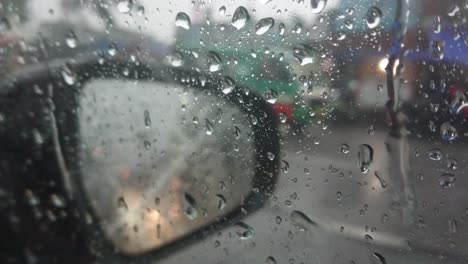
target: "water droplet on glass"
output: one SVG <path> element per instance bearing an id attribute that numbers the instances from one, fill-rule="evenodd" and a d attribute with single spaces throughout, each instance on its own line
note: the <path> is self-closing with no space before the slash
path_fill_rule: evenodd
<path id="1" fill-rule="evenodd" d="M 125 14 L 130 12 L 133 5 L 133 1 L 131 0 L 120 0 L 117 4 L 118 9 L 121 13 Z"/>
<path id="2" fill-rule="evenodd" d="M 280 112 L 279 115 L 279 121 L 282 123 L 286 123 L 287 119 L 286 115 L 282 112 Z"/>
<path id="3" fill-rule="evenodd" d="M 373 150 L 371 146 L 366 144 L 361 144 L 358 149 L 358 161 L 360 169 L 362 173 L 366 173 L 368 172 L 372 162 L 373 162 Z"/>
<path id="4" fill-rule="evenodd" d="M 279 33 L 282 37 L 284 35 L 285 31 L 285 25 L 284 23 L 280 23 L 278 26 Z"/>
<path id="5" fill-rule="evenodd" d="M 447 141 L 451 141 L 457 138 L 458 136 L 458 134 L 456 128 L 452 126 L 449 122 L 446 122 L 442 124 L 440 128 L 440 133 L 443 140 Z"/>
<path id="6" fill-rule="evenodd" d="M 371 260 L 372 264 L 387 264 L 386 260 L 381 254 L 374 252 L 372 255 Z"/>
<path id="7" fill-rule="evenodd" d="M 341 191 L 337 191 L 336 194 L 336 198 L 339 202 L 342 198 L 342 192 Z"/>
<path id="8" fill-rule="evenodd" d="M 278 223 L 278 225 L 282 223 L 282 218 L 280 216 L 276 216 L 275 221 L 277 225 Z"/>
<path id="9" fill-rule="evenodd" d="M 267 258 L 265 262 L 267 264 L 277 264 L 277 261 L 271 256 L 267 257 Z"/>
<path id="10" fill-rule="evenodd" d="M 438 180 L 439 181 L 439 185 L 443 188 L 448 188 L 453 186 L 456 180 L 455 176 L 453 174 L 445 173 L 441 175 Z"/>
<path id="11" fill-rule="evenodd" d="M 309 64 L 313 62 L 313 54 L 312 50 L 309 46 L 303 45 L 297 45 L 293 50 L 293 54 L 296 59 L 301 66 L 303 66 Z"/>
<path id="12" fill-rule="evenodd" d="M 439 32 L 440 34 L 441 28 L 441 18 L 440 16 L 436 16 L 434 20 L 433 27 L 434 33 L 438 34 Z"/>
<path id="13" fill-rule="evenodd" d="M 205 119 L 205 126 L 206 134 L 208 135 L 212 135 L 213 131 L 213 124 L 207 119 Z"/>
<path id="14" fill-rule="evenodd" d="M 148 150 L 151 148 L 151 143 L 148 141 L 146 139 L 143 143 L 145 149 Z"/>
<path id="15" fill-rule="evenodd" d="M 275 159 L 275 155 L 273 153 L 269 152 L 267 152 L 267 158 L 271 161 L 273 161 Z"/>
<path id="16" fill-rule="evenodd" d="M 442 153 L 439 149 L 435 148 L 434 149 L 430 149 L 428 152 L 428 157 L 432 160 L 438 161 L 442 159 Z"/>
<path id="17" fill-rule="evenodd" d="M 452 234 L 453 234 L 457 233 L 458 225 L 456 220 L 454 219 L 452 219 L 448 221 L 449 232 Z"/>
<path id="18" fill-rule="evenodd" d="M 367 26 L 371 29 L 373 29 L 375 28 L 380 24 L 382 16 L 382 13 L 380 9 L 374 6 L 375 7 L 370 7 L 367 12 L 366 17 Z"/>
<path id="19" fill-rule="evenodd" d="M 221 58 L 216 52 L 212 51 L 210 51 L 207 56 L 208 66 L 210 72 L 215 72 L 220 70 L 221 68 Z"/>
<path id="20" fill-rule="evenodd" d="M 137 9 L 137 13 L 139 16 L 143 16 L 145 12 L 145 10 L 144 6 L 140 5 L 140 7 L 139 5 Z"/>
<path id="21" fill-rule="evenodd" d="M 234 89 L 236 85 L 234 80 L 231 78 L 227 76 L 225 76 L 221 81 L 221 89 L 224 94 L 228 94 L 232 92 Z"/>
<path id="22" fill-rule="evenodd" d="M 10 30 L 11 30 L 12 26 L 11 28 L 11 23 L 9 21 L 6 17 L 2 17 L 1 19 L 0 17 L 0 33 L 5 33 Z"/>
<path id="23" fill-rule="evenodd" d="M 387 183 L 383 178 L 379 171 L 375 171 L 374 174 L 377 179 L 378 179 L 381 186 L 381 188 L 385 189 L 387 187 Z"/>
<path id="24" fill-rule="evenodd" d="M 255 33 L 258 35 L 262 35 L 272 28 L 274 25 L 274 19 L 270 17 L 266 18 L 264 18 L 259 21 L 258 22 L 255 27 Z"/>
<path id="25" fill-rule="evenodd" d="M 184 58 L 182 53 L 177 51 L 175 51 L 173 52 L 167 56 L 167 59 L 170 64 L 175 67 L 179 67 L 183 65 L 184 61 Z"/>
<path id="26" fill-rule="evenodd" d="M 65 41 L 68 47 L 72 48 L 76 48 L 77 46 L 77 37 L 73 30 L 71 30 L 67 33 Z"/>
<path id="27" fill-rule="evenodd" d="M 51 202 L 55 207 L 60 208 L 64 208 L 65 206 L 65 200 L 60 196 L 56 194 L 52 194 L 50 198 Z"/>
<path id="28" fill-rule="evenodd" d="M 247 22 L 250 18 L 250 16 L 246 8 L 242 6 L 239 6 L 235 11 L 233 15 L 231 24 L 237 29 L 239 30 L 245 26 Z"/>
<path id="29" fill-rule="evenodd" d="M 225 15 L 226 9 L 226 7 L 225 6 L 221 6 L 218 11 L 219 11 L 220 15 Z"/>
<path id="30" fill-rule="evenodd" d="M 456 159 L 452 158 L 450 159 L 448 159 L 446 165 L 447 168 L 452 170 L 456 170 L 458 167 L 458 161 Z"/>
<path id="31" fill-rule="evenodd" d="M 455 16 L 460 10 L 460 9 L 457 5 L 453 4 L 449 6 L 448 9 L 448 15 L 451 17 Z"/>
<path id="32" fill-rule="evenodd" d="M 444 41 L 440 40 L 435 40 L 431 42 L 431 54 L 434 59 L 438 60 L 442 60 L 444 57 Z"/>
<path id="33" fill-rule="evenodd" d="M 129 211 L 128 210 L 128 206 L 124 198 L 123 196 L 122 198 L 122 196 L 117 199 L 117 208 L 118 206 L 119 210 L 121 210 L 125 212 Z"/>
<path id="34" fill-rule="evenodd" d="M 253 237 L 254 231 L 252 227 L 243 222 L 239 222 L 234 225 L 235 232 L 238 237 L 242 240 L 244 240 L 249 239 Z"/>
<path id="35" fill-rule="evenodd" d="M 218 208 L 219 210 L 223 210 L 226 206 L 226 202 L 227 202 L 224 196 L 220 194 L 216 194 L 216 196 L 218 199 Z"/>
<path id="36" fill-rule="evenodd" d="M 268 103 L 273 104 L 275 104 L 278 98 L 278 95 L 276 91 L 272 89 L 269 89 L 268 91 L 264 93 L 264 96 Z"/>
<path id="37" fill-rule="evenodd" d="M 189 30 L 191 26 L 191 22 L 190 18 L 187 14 L 183 12 L 179 12 L 176 16 L 175 24 L 177 28 L 178 27 L 182 28 L 186 30 Z"/>
<path id="38" fill-rule="evenodd" d="M 196 201 L 192 196 L 187 193 L 184 193 L 182 196 L 182 202 L 185 216 L 190 220 L 193 220 L 197 218 L 198 216 L 198 209 Z"/>
<path id="39" fill-rule="evenodd" d="M 296 210 L 295 210 L 291 212 L 290 217 L 291 222 L 296 226 L 299 230 L 304 231 L 310 230 L 316 227 L 317 227 L 317 223 L 310 219 L 307 215 L 300 211 Z"/>
<path id="40" fill-rule="evenodd" d="M 76 82 L 77 77 L 76 73 L 72 70 L 70 65 L 69 64 L 65 64 L 65 65 L 61 70 L 61 74 L 64 81 L 67 85 L 74 85 Z"/>
<path id="41" fill-rule="evenodd" d="M 149 128 L 151 125 L 151 120 L 150 115 L 148 110 L 145 110 L 144 113 L 144 123 L 147 128 Z"/>
<path id="42" fill-rule="evenodd" d="M 367 234 L 365 234 L 364 237 L 367 243 L 371 243 L 373 241 L 373 237 L 371 235 Z"/>
<path id="43" fill-rule="evenodd" d="M 346 144 L 342 144 L 340 148 L 341 153 L 347 154 L 348 152 L 349 154 L 349 149 L 350 149 L 348 145 Z"/>
<path id="44" fill-rule="evenodd" d="M 114 43 L 110 43 L 108 47 L 107 53 L 108 51 L 108 53 L 111 57 L 116 55 L 118 50 L 116 44 Z"/>
<path id="45" fill-rule="evenodd" d="M 450 112 L 453 114 L 458 114 L 466 107 L 468 107 L 468 101 L 467 96 L 464 91 L 458 90 L 457 90 L 453 96 L 452 100 L 450 104 Z"/>
<path id="46" fill-rule="evenodd" d="M 322 12 L 325 9 L 327 1 L 325 0 L 311 0 L 311 8 L 313 13 L 318 14 Z"/>

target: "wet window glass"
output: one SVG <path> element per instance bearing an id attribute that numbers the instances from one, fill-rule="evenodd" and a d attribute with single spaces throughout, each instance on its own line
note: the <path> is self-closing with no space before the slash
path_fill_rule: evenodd
<path id="1" fill-rule="evenodd" d="M 468 259 L 467 247 L 468 217 L 467 189 L 468 139 L 468 0 L 431 1 L 425 0 L 164 0 L 0 0 L 0 226 L 5 243 L 0 243 L 0 263 L 293 263 L 381 263 L 465 263 Z"/>

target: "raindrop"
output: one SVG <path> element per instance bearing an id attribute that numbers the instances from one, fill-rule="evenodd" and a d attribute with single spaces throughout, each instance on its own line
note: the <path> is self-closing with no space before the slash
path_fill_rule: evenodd
<path id="1" fill-rule="evenodd" d="M 77 37 L 73 30 L 71 30 L 67 33 L 65 41 L 68 47 L 72 48 L 76 48 L 77 46 Z"/>
<path id="2" fill-rule="evenodd" d="M 118 50 L 116 44 L 114 43 L 110 43 L 108 47 L 107 53 L 108 51 L 108 53 L 111 57 L 116 55 Z"/>
<path id="3" fill-rule="evenodd" d="M 267 152 L 267 158 L 271 161 L 273 161 L 275 159 L 275 155 L 273 153 L 269 152 Z"/>
<path id="4" fill-rule="evenodd" d="M 275 104 L 278 98 L 278 95 L 276 91 L 272 89 L 269 89 L 268 91 L 264 93 L 264 96 L 268 103 L 273 104 Z"/>
<path id="5" fill-rule="evenodd" d="M 52 194 L 50 198 L 51 202 L 55 207 L 60 208 L 64 208 L 65 206 L 65 200 L 60 196 L 56 194 Z"/>
<path id="6" fill-rule="evenodd" d="M 284 173 L 287 173 L 289 169 L 289 165 L 290 166 L 288 162 L 284 160 L 282 160 L 283 165 L 282 170 Z"/>
<path id="7" fill-rule="evenodd" d="M 341 153 L 347 154 L 348 152 L 349 154 L 349 149 L 350 149 L 348 145 L 346 144 L 342 144 L 340 148 Z"/>
<path id="8" fill-rule="evenodd" d="M 456 180 L 455 176 L 453 174 L 445 173 L 441 175 L 438 180 L 439 181 L 439 185 L 443 188 L 448 188 L 453 186 Z"/>
<path id="9" fill-rule="evenodd" d="M 198 216 L 198 209 L 196 201 L 192 196 L 187 193 L 184 193 L 182 198 L 182 202 L 185 216 L 190 220 L 193 220 L 197 218 Z"/>
<path id="10" fill-rule="evenodd" d="M 440 132 L 442 139 L 447 141 L 451 141 L 457 138 L 458 136 L 457 130 L 448 122 L 446 122 L 442 124 L 440 128 Z"/>
<path id="11" fill-rule="evenodd" d="M 442 152 L 437 148 L 433 148 L 435 149 L 430 149 L 428 152 L 428 157 L 432 160 L 438 161 L 442 159 Z"/>
<path id="12" fill-rule="evenodd" d="M 434 20 L 433 27 L 434 33 L 438 34 L 439 32 L 440 34 L 441 28 L 441 18 L 440 16 L 436 16 Z"/>
<path id="13" fill-rule="evenodd" d="M 371 243 L 373 241 L 373 237 L 371 235 L 367 234 L 365 234 L 364 237 L 367 243 Z"/>
<path id="14" fill-rule="evenodd" d="M 282 112 L 280 112 L 279 115 L 279 119 L 281 123 L 286 123 L 287 119 L 286 115 Z"/>
<path id="15" fill-rule="evenodd" d="M 239 30 L 244 27 L 250 18 L 250 16 L 246 8 L 242 6 L 239 6 L 235 11 L 233 15 L 231 24 L 237 29 Z"/>
<path id="16" fill-rule="evenodd" d="M 450 105 L 450 112 L 453 114 L 458 114 L 466 107 L 468 107 L 468 100 L 466 95 L 463 91 L 459 90 L 457 90 L 454 95 Z"/>
<path id="17" fill-rule="evenodd" d="M 267 264 L 277 264 L 277 262 L 274 257 L 270 256 L 268 257 L 267 258 L 265 262 Z"/>
<path id="18" fill-rule="evenodd" d="M 222 79 L 221 84 L 221 89 L 224 94 L 228 94 L 232 92 L 234 90 L 235 86 L 236 85 L 234 80 L 231 78 L 227 76 L 226 76 Z"/>
<path id="19" fill-rule="evenodd" d="M 219 210 L 223 210 L 226 206 L 227 201 L 226 200 L 224 196 L 220 194 L 216 194 L 216 196 L 218 199 L 218 208 Z"/>
<path id="20" fill-rule="evenodd" d="M 342 192 L 341 191 L 337 191 L 336 193 L 336 197 L 339 202 L 342 198 Z"/>
<path id="21" fill-rule="evenodd" d="M 448 221 L 449 232 L 452 234 L 453 234 L 457 233 L 458 225 L 456 220 L 454 219 L 452 219 Z"/>
<path id="22" fill-rule="evenodd" d="M 236 235 L 242 240 L 246 240 L 252 238 L 254 233 L 254 231 L 252 227 L 243 222 L 239 222 L 234 225 Z"/>
<path id="23" fill-rule="evenodd" d="M 120 0 L 117 5 L 119 11 L 124 14 L 129 13 L 132 7 L 133 3 L 133 1 L 131 0 Z"/>
<path id="24" fill-rule="evenodd" d="M 456 170 L 458 167 L 458 161 L 456 159 L 452 158 L 450 159 L 448 159 L 446 165 L 447 168 L 452 170 Z"/>
<path id="25" fill-rule="evenodd" d="M 310 47 L 302 44 L 297 46 L 293 49 L 293 54 L 296 59 L 301 66 L 303 66 L 309 64 L 313 62 L 313 53 Z"/>
<path id="26" fill-rule="evenodd" d="M 205 119 L 205 124 L 206 134 L 208 135 L 212 135 L 213 131 L 213 124 L 207 119 Z"/>
<path id="27" fill-rule="evenodd" d="M 380 9 L 374 6 L 375 7 L 370 7 L 367 12 L 366 17 L 367 26 L 371 29 L 373 29 L 377 27 L 380 23 L 382 18 L 382 13 Z"/>
<path id="28" fill-rule="evenodd" d="M 146 139 L 143 143 L 145 149 L 148 150 L 151 148 L 151 143 L 148 141 Z"/>
<path id="29" fill-rule="evenodd" d="M 387 214 L 383 214 L 381 218 L 381 223 L 383 224 L 387 223 L 390 219 L 390 218 Z"/>
<path id="30" fill-rule="evenodd" d="M 236 126 L 234 127 L 235 131 L 234 133 L 237 140 L 238 139 L 239 139 L 241 135 L 241 130 Z"/>
<path id="31" fill-rule="evenodd" d="M 280 216 L 276 216 L 275 221 L 277 225 L 278 223 L 278 225 L 282 223 L 282 218 Z"/>
<path id="32" fill-rule="evenodd" d="M 75 72 L 73 70 L 72 72 L 71 66 L 67 63 L 61 70 L 61 74 L 64 81 L 67 85 L 74 85 L 76 82 L 77 76 Z"/>
<path id="33" fill-rule="evenodd" d="M 448 15 L 451 17 L 455 16 L 460 10 L 460 9 L 457 5 L 453 4 L 449 6 L 448 11 Z"/>
<path id="34" fill-rule="evenodd" d="M 285 31 L 285 25 L 284 23 L 280 23 L 278 26 L 279 33 L 282 37 L 284 35 Z"/>
<path id="35" fill-rule="evenodd" d="M 124 196 L 123 198 L 122 196 L 117 199 L 117 207 L 122 210 L 126 212 L 127 210 L 128 212 L 128 206 L 124 198 Z"/>
<path id="36" fill-rule="evenodd" d="M 184 58 L 182 53 L 177 51 L 175 51 L 173 52 L 167 56 L 167 59 L 170 64 L 175 67 L 179 67 L 183 65 L 184 61 Z"/>
<path id="37" fill-rule="evenodd" d="M 189 30 L 191 26 L 191 22 L 190 18 L 187 14 L 183 12 L 179 12 L 176 16 L 175 24 L 177 28 L 178 27 L 182 28 L 186 30 Z"/>
<path id="38" fill-rule="evenodd" d="M 387 264 L 386 260 L 381 254 L 374 252 L 372 255 L 372 256 L 371 260 L 373 264 Z"/>
<path id="39" fill-rule="evenodd" d="M 259 21 L 258 22 L 255 27 L 255 33 L 258 35 L 262 35 L 272 28 L 274 25 L 274 19 L 270 17 L 266 18 L 264 18 Z"/>
<path id="40" fill-rule="evenodd" d="M 444 41 L 440 40 L 435 40 L 431 42 L 431 54 L 434 59 L 441 60 L 444 58 Z"/>
<path id="41" fill-rule="evenodd" d="M 221 62 L 222 62 L 220 57 L 216 52 L 212 51 L 210 51 L 207 56 L 208 66 L 210 72 L 215 72 L 220 70 L 221 68 Z"/>
<path id="42" fill-rule="evenodd" d="M 373 161 L 373 150 L 371 146 L 366 144 L 362 144 L 359 146 L 358 155 L 358 161 L 360 169 L 362 173 L 367 173 Z"/>
<path id="43" fill-rule="evenodd" d="M 12 28 L 10 23 L 8 19 L 6 17 L 2 17 L 1 19 L 0 17 L 0 33 L 4 33 L 8 31 Z"/>
<path id="44" fill-rule="evenodd" d="M 143 16 L 145 12 L 145 10 L 144 6 L 140 5 L 140 7 L 139 5 L 137 9 L 137 13 L 139 16 Z"/>
<path id="45" fill-rule="evenodd" d="M 151 126 L 151 120 L 150 115 L 148 110 L 145 110 L 144 113 L 144 123 L 147 129 L 148 128 Z"/>
<path id="46" fill-rule="evenodd" d="M 300 231 L 306 231 L 314 228 L 318 226 L 318 224 L 312 220 L 306 215 L 302 212 L 297 210 L 293 210 L 290 215 L 290 219 L 294 224 Z"/>
<path id="47" fill-rule="evenodd" d="M 219 9 L 220 16 L 221 15 L 225 15 L 226 9 L 226 7 L 225 6 L 221 6 Z"/>
<path id="48" fill-rule="evenodd" d="M 327 1 L 325 0 L 311 0 L 311 8 L 313 13 L 318 14 L 322 12 L 325 9 Z"/>
<path id="49" fill-rule="evenodd" d="M 379 171 L 375 171 L 374 173 L 375 177 L 379 180 L 381 187 L 381 188 L 385 189 L 387 187 L 387 183 L 383 178 Z"/>

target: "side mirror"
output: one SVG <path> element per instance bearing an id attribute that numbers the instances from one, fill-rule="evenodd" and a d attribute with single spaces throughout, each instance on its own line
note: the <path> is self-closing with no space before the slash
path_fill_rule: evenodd
<path id="1" fill-rule="evenodd" d="M 39 70 L 18 76 L 2 85 L 1 104 L 2 122 L 0 130 L 3 148 L 0 157 L 9 170 L 1 172 L 12 184 L 7 193 L 24 204 L 17 213 L 21 221 L 10 235 L 15 238 L 25 236 L 24 244 L 43 241 L 43 247 L 59 248 L 59 244 L 71 237 L 70 247 L 79 252 L 87 251 L 89 258 L 124 263 L 134 258 L 155 259 L 171 252 L 224 226 L 234 224 L 242 217 L 260 208 L 274 188 L 278 168 L 279 140 L 278 130 L 272 109 L 266 101 L 246 88 L 237 87 L 228 77 L 219 79 L 175 69 L 113 61 L 104 63 L 90 62 Z M 63 255 L 64 260 L 76 253 L 71 250 Z M 23 230 L 33 230 L 26 234 Z"/>

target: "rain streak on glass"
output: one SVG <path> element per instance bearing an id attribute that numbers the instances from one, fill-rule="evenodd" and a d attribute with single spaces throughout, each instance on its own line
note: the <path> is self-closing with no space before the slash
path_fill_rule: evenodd
<path id="1" fill-rule="evenodd" d="M 147 128 L 149 128 L 151 125 L 151 121 L 150 114 L 148 110 L 145 110 L 144 113 L 144 123 Z"/>
<path id="2" fill-rule="evenodd" d="M 255 33 L 258 35 L 262 35 L 272 28 L 274 25 L 274 19 L 270 17 L 266 18 L 264 18 L 257 22 L 255 29 Z"/>
<path id="3" fill-rule="evenodd" d="M 318 14 L 322 12 L 325 9 L 327 2 L 326 0 L 312 0 L 310 1 L 311 5 L 311 8 L 313 13 Z"/>
<path id="4" fill-rule="evenodd" d="M 361 144 L 358 149 L 358 162 L 360 170 L 363 174 L 368 172 L 373 161 L 373 150 L 371 146 L 366 144 Z"/>
<path id="5" fill-rule="evenodd" d="M 239 30 L 244 27 L 249 20 L 250 18 L 250 16 L 246 8 L 242 6 L 239 6 L 235 11 L 232 17 L 232 21 L 231 23 L 235 28 Z"/>
<path id="6" fill-rule="evenodd" d="M 374 29 L 375 28 L 380 24 L 382 17 L 382 13 L 380 9 L 376 7 L 372 7 L 370 8 L 369 8 L 366 15 L 366 19 L 367 25 L 370 29 Z"/>
<path id="7" fill-rule="evenodd" d="M 190 18 L 187 14 L 183 12 L 179 12 L 176 16 L 175 25 L 178 27 L 185 29 L 185 30 L 189 30 L 191 26 L 191 22 Z"/>

